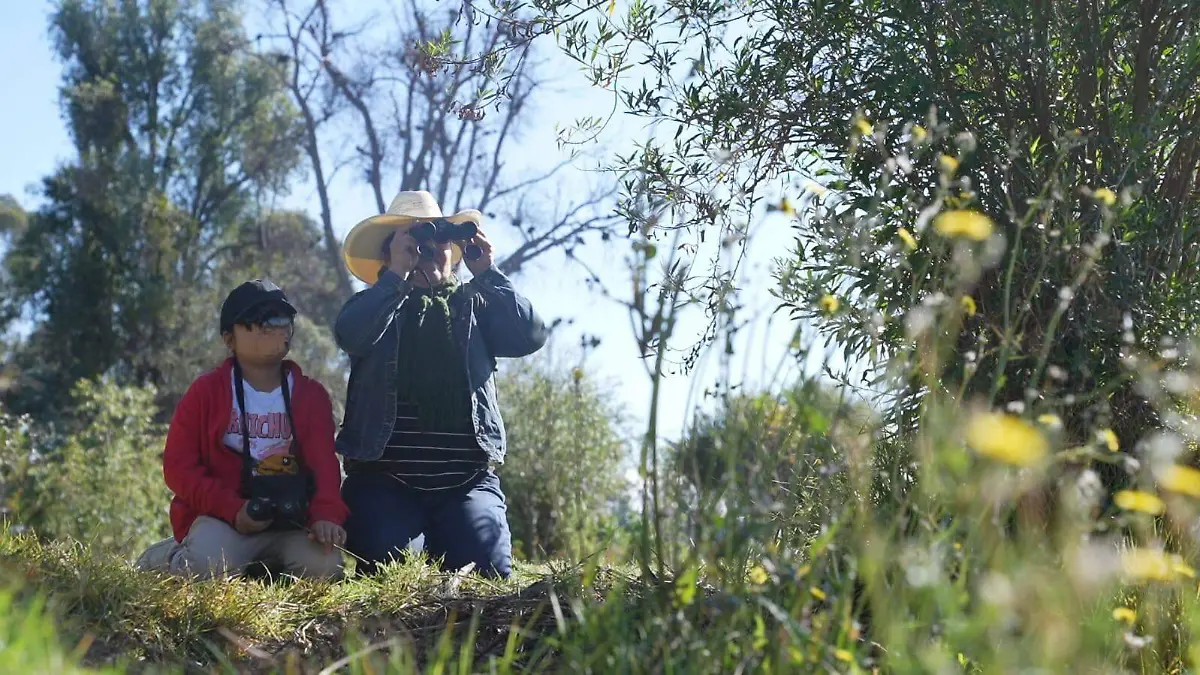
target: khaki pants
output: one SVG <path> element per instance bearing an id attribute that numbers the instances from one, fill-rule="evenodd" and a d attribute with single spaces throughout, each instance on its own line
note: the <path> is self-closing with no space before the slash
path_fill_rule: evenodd
<path id="1" fill-rule="evenodd" d="M 342 564 L 341 551 L 326 552 L 324 546 L 309 539 L 306 531 L 268 531 L 250 535 L 242 535 L 225 522 L 208 516 L 199 516 L 193 524 L 183 542 L 177 543 L 173 538 L 162 541 L 150 547 L 137 561 L 136 566 L 141 570 L 166 572 L 202 579 L 238 575 L 254 562 L 280 564 L 286 573 L 301 577 L 340 578 Z"/>

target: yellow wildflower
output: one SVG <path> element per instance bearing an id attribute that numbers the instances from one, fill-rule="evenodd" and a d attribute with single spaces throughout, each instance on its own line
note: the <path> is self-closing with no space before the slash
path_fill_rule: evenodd
<path id="1" fill-rule="evenodd" d="M 1156 495 L 1147 492 L 1130 490 L 1122 490 L 1113 497 L 1117 506 L 1125 510 L 1142 512 L 1157 516 L 1166 510 L 1166 503 Z"/>
<path id="2" fill-rule="evenodd" d="M 990 218 L 983 214 L 972 210 L 951 210 L 939 214 L 934 221 L 934 228 L 944 236 L 953 237 L 964 237 L 981 242 L 991 236 L 993 229 L 993 224 Z"/>
<path id="3" fill-rule="evenodd" d="M 952 156 L 944 154 L 940 154 L 938 160 L 939 169 L 944 173 L 952 175 L 956 172 L 959 165 L 959 160 Z"/>
<path id="4" fill-rule="evenodd" d="M 962 307 L 967 316 L 972 317 L 976 315 L 977 311 L 977 307 L 975 302 L 971 296 L 963 296 L 960 301 Z"/>
<path id="5" fill-rule="evenodd" d="M 901 240 L 907 250 L 912 251 L 917 248 L 917 241 L 911 232 L 907 228 L 901 227 L 897 230 L 897 235 Z"/>
<path id="6" fill-rule="evenodd" d="M 827 294 L 821 298 L 819 302 L 822 309 L 826 314 L 832 314 L 837 312 L 840 307 L 840 301 L 833 295 Z"/>
<path id="7" fill-rule="evenodd" d="M 1135 579 L 1169 580 L 1173 574 L 1166 555 L 1160 551 L 1140 549 L 1125 551 L 1121 558 L 1122 567 L 1126 575 Z"/>
<path id="8" fill-rule="evenodd" d="M 1173 556 L 1171 562 L 1172 568 L 1176 573 L 1193 579 L 1196 577 L 1196 573 L 1195 569 L 1183 562 L 1182 558 L 1179 556 Z"/>
<path id="9" fill-rule="evenodd" d="M 928 133 L 924 127 L 920 125 L 913 125 L 911 132 L 911 142 L 918 145 L 924 142 L 928 138 Z"/>
<path id="10" fill-rule="evenodd" d="M 1116 434 L 1110 429 L 1105 429 L 1099 432 L 1098 437 L 1106 446 L 1110 452 L 1116 452 L 1119 450 L 1120 446 L 1119 440 Z"/>
<path id="11" fill-rule="evenodd" d="M 966 431 L 966 443 L 980 454 L 995 460 L 1019 466 L 1033 466 L 1044 458 L 1049 449 L 1047 441 L 1035 427 L 1023 419 L 1011 415 L 999 413 L 976 414 L 968 424 Z"/>
<path id="12" fill-rule="evenodd" d="M 1062 421 L 1060 417 L 1052 413 L 1045 413 L 1037 417 L 1037 422 L 1045 426 L 1055 428 L 1060 428 L 1062 425 Z"/>
<path id="13" fill-rule="evenodd" d="M 810 588 L 810 594 L 815 598 L 822 601 L 826 599 L 827 596 L 825 592 L 819 588 L 814 586 Z"/>
<path id="14" fill-rule="evenodd" d="M 1194 497 L 1200 497 L 1200 470 L 1191 467 L 1174 465 L 1167 469 L 1160 482 L 1162 488 L 1169 491 L 1188 495 Z"/>
<path id="15" fill-rule="evenodd" d="M 1093 199 L 1109 207 L 1114 206 L 1117 200 L 1117 196 L 1111 189 L 1105 188 L 1100 188 L 1093 191 L 1092 194 Z"/>
<path id="16" fill-rule="evenodd" d="M 863 117 L 857 117 L 854 122 L 855 127 L 859 134 L 863 136 L 871 136 L 874 132 L 872 124 Z"/>
<path id="17" fill-rule="evenodd" d="M 572 377 L 574 381 L 578 382 L 583 379 L 585 374 L 582 368 L 577 367 L 572 370 Z"/>
<path id="18" fill-rule="evenodd" d="M 1137 548 L 1125 551 L 1122 556 L 1121 561 L 1124 574 L 1134 580 L 1146 580 L 1169 581 L 1179 575 L 1194 577 L 1196 572 L 1183 561 L 1178 554 L 1168 554 L 1159 550 Z"/>
<path id="19" fill-rule="evenodd" d="M 1113 610 L 1112 615 L 1112 619 L 1132 625 L 1136 619 L 1136 614 L 1134 610 L 1126 607 L 1118 607 Z"/>
<path id="20" fill-rule="evenodd" d="M 847 650 L 843 649 L 837 649 L 834 654 L 835 658 L 840 661 L 846 662 L 850 662 L 854 659 L 852 653 Z"/>
<path id="21" fill-rule="evenodd" d="M 749 570 L 748 576 L 751 582 L 756 585 L 764 585 L 769 579 L 769 574 L 762 565 L 757 565 Z"/>

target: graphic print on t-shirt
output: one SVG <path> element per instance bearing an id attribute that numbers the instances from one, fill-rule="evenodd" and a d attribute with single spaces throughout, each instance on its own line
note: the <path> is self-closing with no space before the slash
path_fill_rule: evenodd
<path id="1" fill-rule="evenodd" d="M 250 440 L 250 446 L 254 475 L 267 475 L 294 474 L 300 470 L 296 457 L 291 452 L 293 432 L 287 416 L 281 388 L 266 393 L 258 391 L 244 383 L 246 419 Z M 223 438 L 224 445 L 238 454 L 243 453 L 242 424 L 235 389 L 229 425 Z M 289 389 L 294 388 L 290 376 L 288 382 Z"/>

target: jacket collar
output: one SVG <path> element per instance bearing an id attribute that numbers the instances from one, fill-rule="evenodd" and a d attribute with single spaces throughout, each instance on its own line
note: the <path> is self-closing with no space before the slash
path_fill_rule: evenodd
<path id="1" fill-rule="evenodd" d="M 225 385 L 225 391 L 229 391 L 229 387 L 232 386 L 232 374 L 234 361 L 234 357 L 229 356 L 221 365 L 218 369 L 222 380 Z M 297 389 L 300 381 L 304 376 L 303 371 L 297 363 L 286 358 L 282 363 L 293 380 L 293 388 Z"/>

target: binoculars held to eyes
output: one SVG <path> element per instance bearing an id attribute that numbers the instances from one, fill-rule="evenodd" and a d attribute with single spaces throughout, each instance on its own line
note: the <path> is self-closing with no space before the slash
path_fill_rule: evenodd
<path id="1" fill-rule="evenodd" d="M 435 244 L 444 244 L 450 242 L 459 242 L 471 239 L 478 233 L 478 228 L 473 222 L 467 222 L 456 224 L 444 219 L 436 219 L 416 224 L 408 230 L 409 235 L 418 243 L 417 250 L 418 255 L 421 259 L 426 261 L 434 259 L 436 252 Z M 463 248 L 463 256 L 468 260 L 476 260 L 482 256 L 482 249 L 474 244 L 469 244 Z"/>

